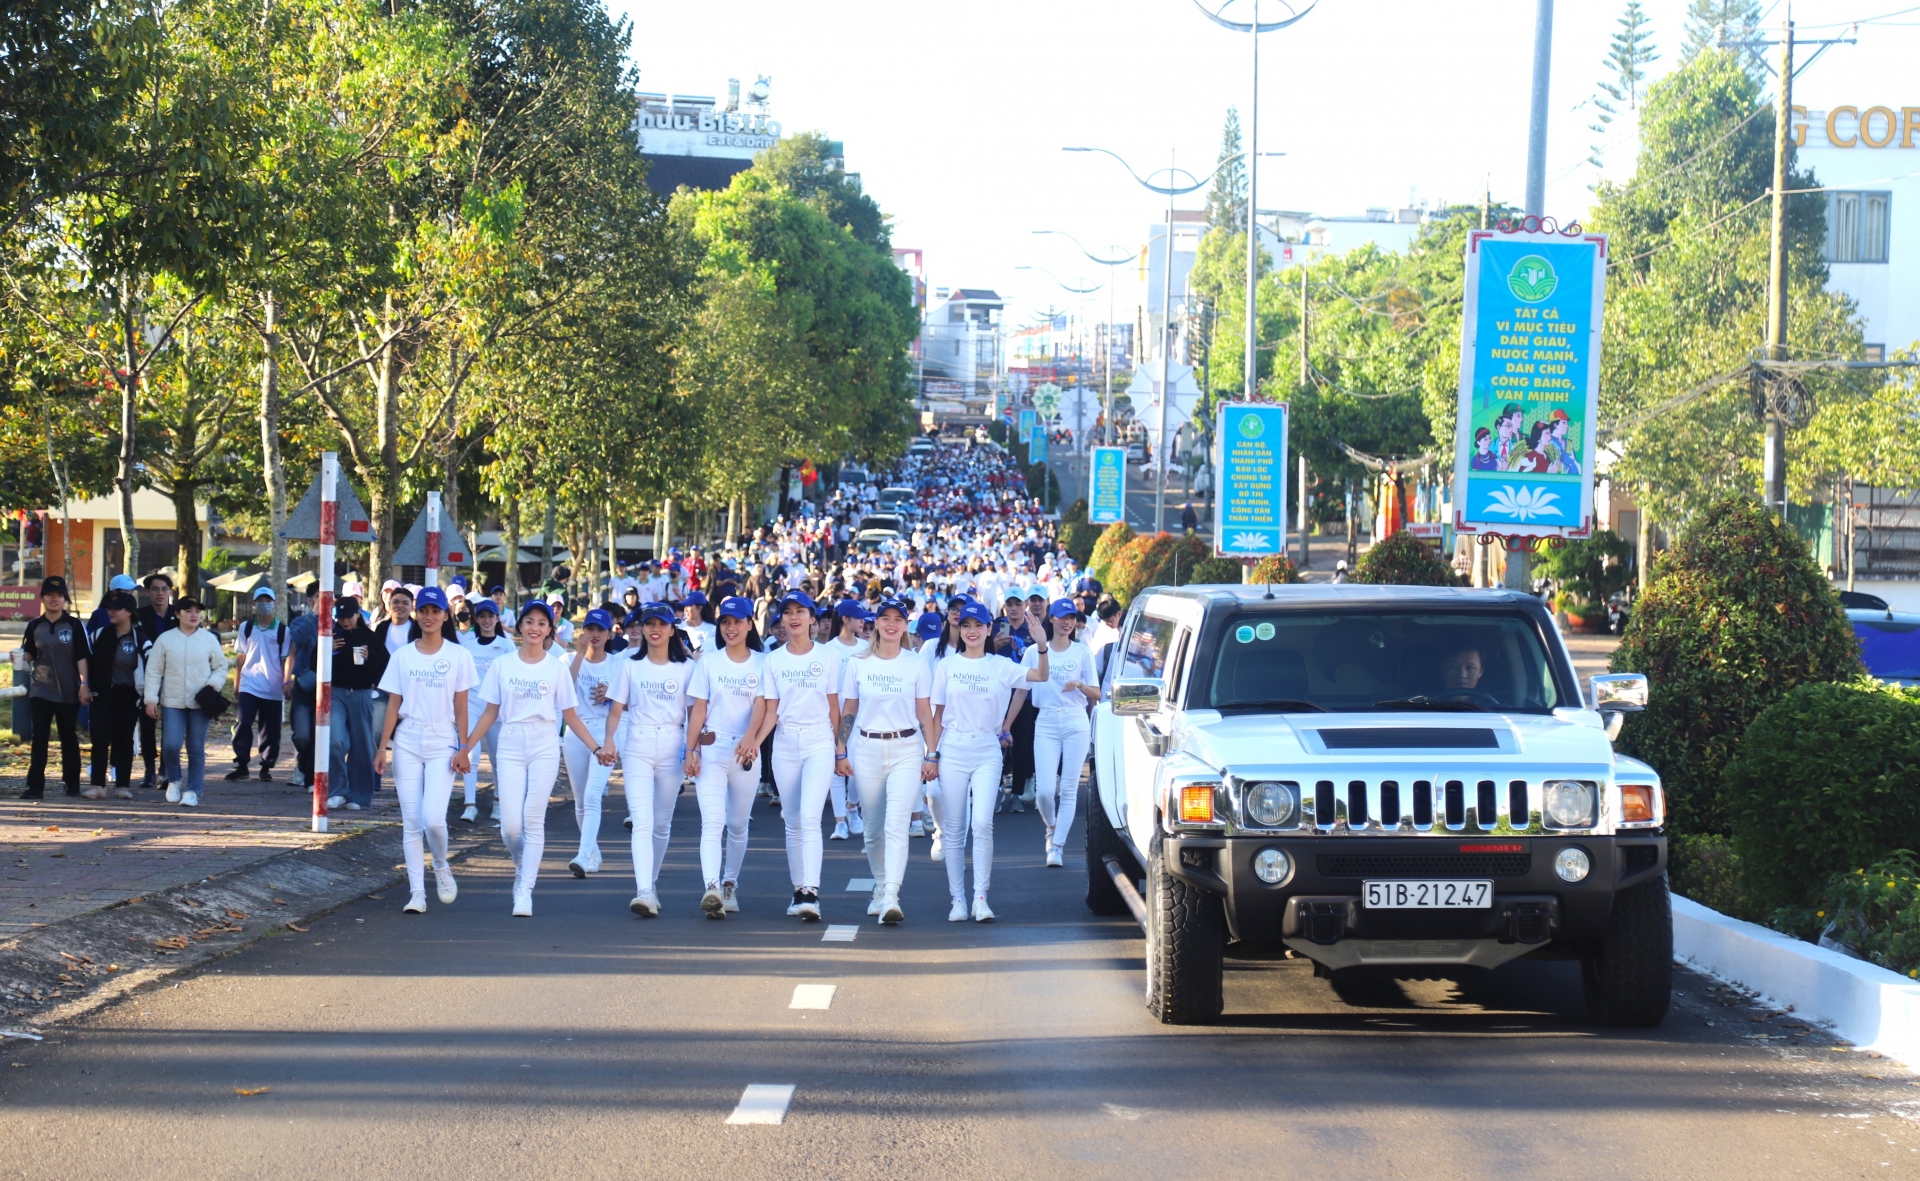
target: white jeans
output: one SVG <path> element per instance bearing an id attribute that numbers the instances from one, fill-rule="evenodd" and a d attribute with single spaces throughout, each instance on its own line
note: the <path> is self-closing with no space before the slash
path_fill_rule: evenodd
<path id="1" fill-rule="evenodd" d="M 748 828 L 753 800 L 758 786 L 760 769 L 758 752 L 751 766 L 742 769 L 732 754 L 742 735 L 715 732 L 715 742 L 701 749 L 700 769 L 694 784 L 701 820 L 700 857 L 703 883 L 737 882 L 748 843 Z"/>
<path id="2" fill-rule="evenodd" d="M 499 757 L 497 752 L 498 740 L 501 728 L 500 722 L 496 719 L 483 736 L 481 745 L 472 756 L 469 769 L 464 776 L 464 804 L 475 805 L 477 797 L 479 756 L 483 751 L 487 757 L 495 783 L 496 797 L 498 793 L 499 767 Z"/>
<path id="3" fill-rule="evenodd" d="M 630 816 L 633 821 L 631 846 L 637 893 L 655 891 L 670 837 L 673 813 L 684 775 L 685 730 L 683 726 L 633 724 L 628 730 L 621 756 Z"/>
<path id="4" fill-rule="evenodd" d="M 515 889 L 533 890 L 545 844 L 545 822 L 549 799 L 560 770 L 561 745 L 549 721 L 536 719 L 500 726 L 496 780 L 496 792 L 501 808 L 502 836 L 516 868 Z"/>
<path id="5" fill-rule="evenodd" d="M 579 850 L 573 860 L 589 873 L 599 871 L 602 863 L 599 835 L 604 799 L 614 767 L 602 765 L 589 747 L 569 729 L 562 737 L 563 756 L 580 837 Z M 616 730 L 616 754 L 623 744 L 626 728 L 624 724 Z"/>
<path id="6" fill-rule="evenodd" d="M 772 770 L 780 796 L 790 874 L 795 889 L 819 889 L 824 844 L 822 816 L 829 791 L 835 746 L 831 731 L 824 724 L 796 734 L 783 724 L 776 729 L 772 750 Z"/>
<path id="7" fill-rule="evenodd" d="M 1041 816 L 1053 833 L 1052 848 L 1063 849 L 1074 818 L 1080 779 L 1090 743 L 1090 724 L 1086 710 L 1071 705 L 1039 709 L 1034 734 L 1036 800 Z"/>
<path id="8" fill-rule="evenodd" d="M 449 760 L 460 747 L 452 731 L 439 735 L 421 734 L 418 727 L 402 723 L 392 737 L 392 772 L 403 818 L 403 855 L 411 894 L 423 894 L 425 886 L 423 852 L 430 845 L 436 869 L 448 866 L 448 844 L 447 813 L 455 775 Z"/>
<path id="9" fill-rule="evenodd" d="M 993 849 L 993 807 L 997 797 L 1004 756 L 996 734 L 984 732 L 959 732 L 948 730 L 942 736 L 939 780 L 944 818 L 944 860 L 952 899 L 965 900 L 965 836 L 971 831 L 974 868 L 974 896 L 985 897 L 990 884 Z"/>
<path id="10" fill-rule="evenodd" d="M 865 824 L 864 847 L 874 879 L 897 888 L 902 882 L 909 855 L 909 824 L 921 791 L 920 771 L 925 752 L 924 738 L 917 733 L 908 737 L 882 740 L 868 738 L 855 732 L 849 750 L 854 786 Z"/>

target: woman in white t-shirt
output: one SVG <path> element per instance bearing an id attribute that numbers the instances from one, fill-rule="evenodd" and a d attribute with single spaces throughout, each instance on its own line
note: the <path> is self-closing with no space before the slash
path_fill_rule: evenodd
<path id="1" fill-rule="evenodd" d="M 580 836 L 579 850 L 567 867 L 577 879 L 599 870 L 602 864 L 599 837 L 604 798 L 613 768 L 594 757 L 587 744 L 571 731 L 563 736 L 563 756 Z M 619 663 L 605 651 L 613 623 L 609 612 L 598 608 L 588 611 L 579 633 L 580 639 L 570 663 L 578 715 L 590 733 L 603 734 L 610 709 L 609 695 L 611 684 L 623 675 Z M 608 733 L 603 745 L 618 756 L 623 735 Z"/>
<path id="2" fill-rule="evenodd" d="M 810 595 L 794 589 L 777 600 L 786 644 L 767 653 L 761 696 L 778 704 L 762 721 L 760 732 L 753 736 L 756 744 L 773 724 L 772 769 L 779 793 L 793 894 L 787 914 L 817 922 L 821 916 L 819 885 L 824 846 L 821 823 L 837 756 L 845 756 L 835 745 L 839 714 L 836 658 L 813 641 L 812 631 L 817 609 Z"/>
<path id="3" fill-rule="evenodd" d="M 819 645 L 821 649 L 835 658 L 839 665 L 831 675 L 831 683 L 837 687 L 841 684 L 847 662 L 869 651 L 870 641 L 863 635 L 868 619 L 866 610 L 857 599 L 846 599 L 838 603 L 834 610 L 828 639 Z M 851 835 L 864 835 L 864 825 L 859 813 L 857 797 L 850 807 L 847 775 L 837 770 L 830 782 L 829 799 L 835 818 L 835 828 L 827 839 L 844 840 Z"/>
<path id="4" fill-rule="evenodd" d="M 695 666 L 688 691 L 691 702 L 687 732 L 696 738 L 687 746 L 685 773 L 694 777 L 701 818 L 700 859 L 705 890 L 700 905 L 711 920 L 739 910 L 736 896 L 738 879 L 746 849 L 751 808 L 760 777 L 760 746 L 751 737 L 759 732 L 768 702 L 760 695 L 766 659 L 752 622 L 753 604 L 743 597 L 724 598 L 717 611 L 717 642 L 701 655 Z"/>
<path id="5" fill-rule="evenodd" d="M 489 597 L 473 600 L 472 609 L 473 626 L 471 630 L 461 633 L 461 644 L 473 661 L 477 683 L 496 659 L 515 650 L 513 639 L 505 630 L 498 606 Z M 498 793 L 499 763 L 497 755 L 498 726 L 494 725 L 478 738 L 489 760 L 495 783 L 491 819 L 498 821 L 500 817 Z M 471 823 L 478 819 L 477 800 L 478 774 L 476 757 L 464 776 L 464 811 L 461 819 Z"/>
<path id="6" fill-rule="evenodd" d="M 1033 669 L 1043 649 L 1051 662 L 1048 680 L 1032 685 L 1030 700 L 1037 710 L 1034 733 L 1036 803 L 1046 826 L 1045 855 L 1047 867 L 1064 867 L 1064 846 L 1074 818 L 1081 771 L 1086 760 L 1090 738 L 1089 706 L 1098 699 L 1097 679 L 1092 672 L 1092 654 L 1077 637 L 1083 620 L 1072 600 L 1062 598 L 1048 607 L 1049 644 L 1030 647 L 1023 657 L 1022 666 Z"/>
<path id="7" fill-rule="evenodd" d="M 942 658 L 935 672 L 931 700 L 934 707 L 927 760 L 937 766 L 944 814 L 945 856 L 952 904 L 948 920 L 987 922 L 995 918 L 987 902 L 993 851 L 993 810 L 1003 766 L 1003 748 L 1011 743 L 1011 725 L 1018 706 L 1013 697 L 1016 687 L 1048 680 L 1050 668 L 1044 633 L 1037 619 L 1027 618 L 1028 633 L 1040 654 L 1033 669 L 1027 669 L 1004 656 L 985 651 L 994 617 L 982 604 L 969 601 L 962 609 L 960 626 L 961 650 Z M 969 813 L 974 865 L 974 888 L 971 912 L 966 902 L 964 836 L 969 830 Z"/>
<path id="8" fill-rule="evenodd" d="M 631 847 L 637 891 L 628 908 L 643 919 L 658 916 L 657 881 L 670 838 L 673 810 L 681 787 L 686 744 L 687 689 L 692 667 L 671 609 L 663 603 L 650 603 L 640 611 L 644 643 L 620 663 L 623 675 L 615 678 L 608 688 L 610 707 L 604 730 L 609 744 L 623 727 L 626 732 L 621 751 L 632 828 Z"/>
<path id="9" fill-rule="evenodd" d="M 846 662 L 840 688 L 841 715 L 837 733 L 850 756 L 840 760 L 839 769 L 852 778 L 859 802 L 876 808 L 863 837 L 875 888 L 868 911 L 884 925 L 903 921 L 899 895 L 909 854 L 909 824 L 916 811 L 924 782 L 936 768 L 925 760 L 925 736 L 933 722 L 930 704 L 932 677 L 926 663 L 903 646 L 910 606 L 898 599 L 882 599 L 877 608 L 871 649 Z"/>
<path id="10" fill-rule="evenodd" d="M 707 620 L 709 601 L 704 592 L 699 590 L 690 590 L 681 601 L 681 621 L 678 626 L 684 635 L 690 656 L 696 659 L 713 648 L 717 629 L 716 624 Z"/>
<path id="11" fill-rule="evenodd" d="M 456 772 L 452 762 L 466 741 L 469 691 L 478 683 L 471 657 L 459 644 L 446 642 L 442 628 L 448 613 L 445 595 L 439 587 L 422 588 L 415 610 L 422 636 L 393 654 L 378 686 L 388 700 L 381 737 L 374 763 L 374 775 L 384 774 L 390 760 L 403 818 L 403 856 L 411 893 L 404 912 L 424 913 L 426 909 L 422 843 L 432 849 L 438 896 L 443 905 L 454 902 L 458 892 L 448 861 L 447 813 Z"/>
<path id="12" fill-rule="evenodd" d="M 497 792 L 502 808 L 502 835 L 516 869 L 512 915 L 525 918 L 532 914 L 531 898 L 545 841 L 545 820 L 550 793 L 558 777 L 561 758 L 560 723 L 590 746 L 595 757 L 610 764 L 614 753 L 605 749 L 577 716 L 572 680 L 562 655 L 550 653 L 546 646 L 553 632 L 552 613 L 546 604 L 535 598 L 522 608 L 517 627 L 519 646 L 514 657 L 495 660 L 480 683 L 479 696 L 487 705 L 472 729 L 481 734 L 499 720 Z M 479 742 L 469 735 L 465 748 L 455 758 L 454 769 L 464 773 Z"/>

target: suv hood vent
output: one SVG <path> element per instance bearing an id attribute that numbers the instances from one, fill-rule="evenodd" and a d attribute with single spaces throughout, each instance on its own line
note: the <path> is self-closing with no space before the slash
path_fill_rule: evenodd
<path id="1" fill-rule="evenodd" d="M 1497 733 L 1490 728 L 1412 727 L 1321 728 L 1315 731 L 1327 750 L 1367 750 L 1500 749 Z"/>

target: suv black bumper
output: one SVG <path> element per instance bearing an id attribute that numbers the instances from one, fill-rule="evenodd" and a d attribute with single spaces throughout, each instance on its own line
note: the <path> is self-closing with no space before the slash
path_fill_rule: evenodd
<path id="1" fill-rule="evenodd" d="M 1666 869 L 1666 837 L 1655 832 L 1617 836 L 1437 837 L 1315 836 L 1168 836 L 1161 851 L 1167 871 L 1192 885 L 1221 895 L 1231 935 L 1240 940 L 1302 939 L 1321 944 L 1352 938 L 1375 940 L 1495 940 L 1533 945 L 1556 941 L 1579 942 L 1598 939 L 1605 933 L 1616 893 L 1659 876 Z M 1362 901 L 1364 879 L 1483 879 L 1493 881 L 1493 905 L 1484 909 L 1367 910 Z M 1283 850 L 1292 862 L 1292 877 L 1279 884 L 1266 884 L 1253 872 L 1254 855 L 1267 847 Z M 1553 870 L 1554 857 L 1567 846 L 1585 850 L 1593 868 L 1582 882 L 1566 883 Z"/>

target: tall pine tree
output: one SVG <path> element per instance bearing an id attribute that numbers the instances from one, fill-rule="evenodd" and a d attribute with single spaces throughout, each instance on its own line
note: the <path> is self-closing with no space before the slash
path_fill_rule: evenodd
<path id="1" fill-rule="evenodd" d="M 1598 115 L 1589 128 L 1602 138 L 1593 145 L 1589 163 L 1601 168 L 1606 136 L 1621 110 L 1638 111 L 1646 79 L 1646 67 L 1658 57 L 1652 38 L 1650 22 L 1639 0 L 1629 0 L 1618 22 L 1620 28 L 1611 39 L 1608 54 L 1602 65 L 1612 77 L 1599 83 L 1600 94 L 1592 101 Z"/>
<path id="2" fill-rule="evenodd" d="M 1207 202 L 1206 211 L 1208 228 L 1219 228 L 1230 234 L 1241 233 L 1245 225 L 1248 179 L 1246 161 L 1241 159 L 1225 164 L 1232 157 L 1238 156 L 1244 151 L 1237 108 L 1230 106 L 1226 116 L 1218 161 L 1224 163 L 1216 175 Z"/>
<path id="3" fill-rule="evenodd" d="M 1762 12 L 1758 0 L 1691 0 L 1686 19 L 1686 32 L 1681 61 L 1689 61 L 1702 51 L 1755 40 L 1759 37 Z M 1752 46 L 1743 46 L 1738 50 L 1742 63 L 1748 71 L 1758 77 L 1764 69 L 1762 49 Z"/>

